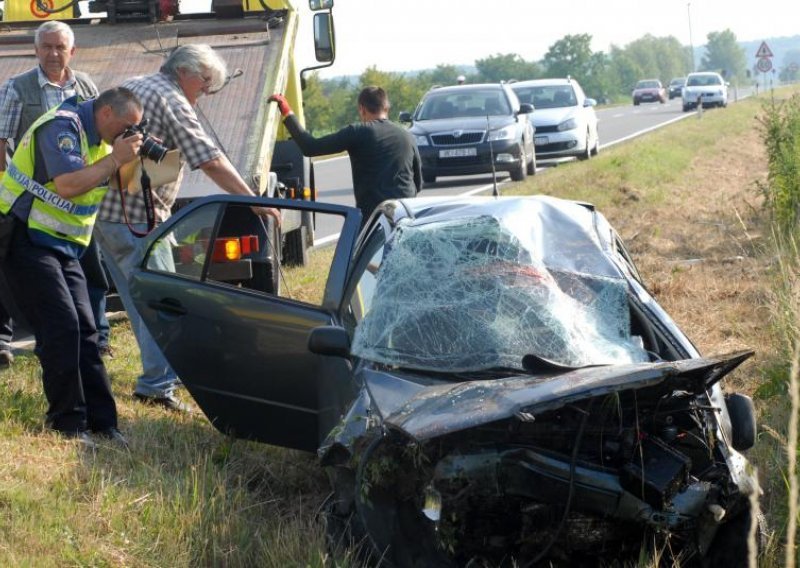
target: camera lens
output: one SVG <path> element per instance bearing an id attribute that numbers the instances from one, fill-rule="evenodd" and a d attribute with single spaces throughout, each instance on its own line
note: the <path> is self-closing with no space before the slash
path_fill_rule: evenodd
<path id="1" fill-rule="evenodd" d="M 140 155 L 149 159 L 155 162 L 160 162 L 165 156 L 168 150 L 166 147 L 160 144 L 150 136 L 146 136 L 143 141 L 142 145 L 140 148 Z"/>

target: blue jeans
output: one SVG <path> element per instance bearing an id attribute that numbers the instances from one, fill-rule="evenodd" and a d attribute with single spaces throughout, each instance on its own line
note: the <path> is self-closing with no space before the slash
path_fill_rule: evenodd
<path id="1" fill-rule="evenodd" d="M 131 296 L 127 279 L 142 256 L 143 239 L 135 237 L 124 223 L 115 223 L 97 220 L 94 231 L 94 237 L 100 246 L 108 270 L 115 284 L 117 291 L 126 310 L 141 353 L 142 374 L 138 378 L 135 393 L 150 397 L 161 397 L 170 396 L 176 388 L 177 377 L 139 315 Z M 157 250 L 151 261 L 162 263 L 165 270 L 175 272 L 171 255 L 167 247 L 167 254 L 159 255 Z M 146 224 L 131 224 L 137 231 L 146 232 Z"/>

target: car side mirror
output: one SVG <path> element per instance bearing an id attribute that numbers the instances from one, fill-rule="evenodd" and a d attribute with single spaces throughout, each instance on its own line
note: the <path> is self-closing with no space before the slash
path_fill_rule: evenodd
<path id="1" fill-rule="evenodd" d="M 412 122 L 412 118 L 411 113 L 404 111 L 399 113 L 399 121 L 402 123 L 410 123 Z"/>
<path id="2" fill-rule="evenodd" d="M 591 98 L 586 98 L 584 101 L 583 106 L 586 107 L 593 107 L 597 105 L 597 101 L 595 99 Z"/>
<path id="3" fill-rule="evenodd" d="M 533 112 L 534 111 L 534 107 L 532 104 L 528 103 L 521 103 L 519 109 L 518 114 L 528 114 Z"/>
<path id="4" fill-rule="evenodd" d="M 342 357 L 346 358 L 350 356 L 350 339 L 348 333 L 344 328 L 336 326 L 321 326 L 311 330 L 308 339 L 308 348 L 314 354 L 330 356 Z"/>

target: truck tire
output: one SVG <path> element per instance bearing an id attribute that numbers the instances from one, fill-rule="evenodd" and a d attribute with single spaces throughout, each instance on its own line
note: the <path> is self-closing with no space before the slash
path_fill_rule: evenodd
<path id="1" fill-rule="evenodd" d="M 284 243 L 282 256 L 284 263 L 288 266 L 305 266 L 308 262 L 308 250 L 307 241 L 308 243 L 306 228 L 302 226 L 297 229 L 286 234 Z"/>

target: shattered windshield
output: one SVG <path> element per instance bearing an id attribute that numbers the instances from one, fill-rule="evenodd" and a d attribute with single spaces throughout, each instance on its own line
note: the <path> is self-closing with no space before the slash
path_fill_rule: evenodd
<path id="1" fill-rule="evenodd" d="M 444 372 L 478 371 L 495 367 L 522 368 L 522 357 L 530 353 L 569 367 L 636 362 L 649 360 L 638 338 L 631 338 L 626 282 L 599 250 L 589 231 L 575 235 L 575 224 L 566 219 L 552 219 L 548 222 L 572 230 L 573 234 L 558 234 L 544 229 L 524 210 L 502 218 L 487 216 L 444 220 L 400 227 L 388 247 L 378 272 L 372 302 L 354 334 L 353 353 L 362 358 L 394 366 Z"/>

